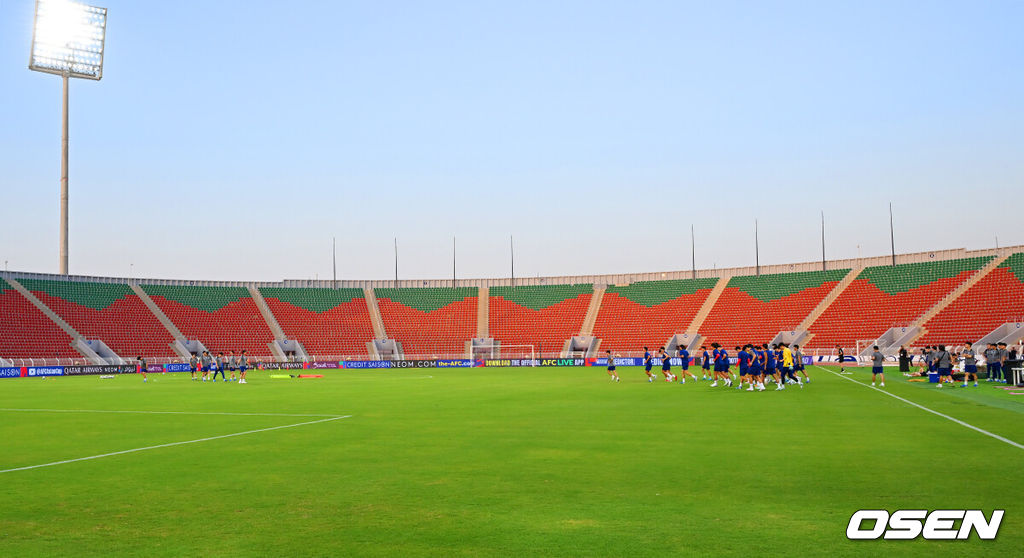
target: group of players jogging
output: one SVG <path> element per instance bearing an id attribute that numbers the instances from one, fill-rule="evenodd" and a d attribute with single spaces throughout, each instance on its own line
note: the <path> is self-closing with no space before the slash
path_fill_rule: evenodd
<path id="1" fill-rule="evenodd" d="M 718 387 L 720 380 L 724 386 L 732 387 L 734 382 L 738 382 L 737 389 L 743 389 L 744 384 L 748 385 L 747 391 L 766 391 L 765 382 L 775 382 L 777 390 L 784 390 L 786 385 L 797 385 L 801 388 L 810 381 L 806 373 L 799 345 L 790 346 L 786 343 L 757 345 L 751 344 L 736 347 L 735 363 L 738 370 L 738 377 L 731 371 L 733 357 L 719 343 L 712 343 L 710 353 L 705 345 L 701 345 L 701 354 L 694 359 L 683 345 L 676 346 L 676 356 L 680 361 L 681 370 L 678 377 L 672 371 L 671 354 L 664 348 L 658 348 L 656 356 L 651 354 L 649 347 L 644 347 L 643 365 L 649 382 L 653 382 L 658 376 L 652 371 L 656 357 L 661 363 L 661 372 L 665 381 L 685 384 L 687 375 L 694 381 L 699 380 L 690 370 L 690 361 L 694 360 L 694 366 L 700 365 L 703 380 L 712 380 L 711 387 Z M 616 382 L 620 381 L 615 364 L 615 356 L 607 349 L 607 371 L 612 380 Z M 802 374 L 802 380 L 797 374 Z"/>
<path id="2" fill-rule="evenodd" d="M 247 383 L 246 374 L 249 367 L 249 360 L 244 349 L 236 356 L 234 351 L 230 351 L 227 359 L 222 351 L 215 357 L 205 350 L 200 357 L 193 354 L 190 359 L 191 380 L 197 381 L 197 371 L 201 371 L 201 381 L 207 381 L 211 371 L 213 376 L 209 380 L 215 382 L 219 372 L 222 381 L 236 381 L 236 369 L 239 373 L 238 383 L 243 384 Z M 230 378 L 225 378 L 225 368 L 230 372 Z"/>
<path id="3" fill-rule="evenodd" d="M 247 384 L 246 375 L 251 363 L 244 349 L 237 355 L 231 350 L 226 358 L 222 351 L 215 356 L 204 350 L 201 355 L 193 354 L 189 360 L 190 372 L 192 381 L 209 381 L 216 382 L 218 372 L 223 382 L 236 382 L 240 384 Z M 146 360 L 140 355 L 137 359 L 137 365 L 145 383 L 147 368 Z M 230 377 L 225 377 L 225 371 L 230 372 Z"/>

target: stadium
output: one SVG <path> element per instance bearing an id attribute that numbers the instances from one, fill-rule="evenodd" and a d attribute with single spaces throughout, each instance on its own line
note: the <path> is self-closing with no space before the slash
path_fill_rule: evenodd
<path id="1" fill-rule="evenodd" d="M 246 352 L 261 363 L 301 362 L 313 367 L 368 367 L 370 362 L 459 360 L 462 366 L 498 365 L 502 360 L 521 360 L 598 359 L 608 350 L 624 358 L 641 357 L 645 346 L 673 351 L 680 345 L 692 353 L 715 341 L 728 349 L 752 341 L 797 344 L 816 362 L 836 362 L 838 347 L 856 363 L 876 346 L 893 361 L 901 346 L 914 353 L 936 344 L 958 349 L 965 343 L 1019 345 L 1024 338 L 1024 246 L 994 250 L 946 250 L 889 257 L 716 270 L 677 271 L 599 276 L 452 280 L 231 282 L 82 277 L 5 272 L 1 357 L 5 366 L 124 365 L 143 355 L 156 373 L 204 352 L 221 354 Z"/>
<path id="2" fill-rule="evenodd" d="M 920 53 L 896 38 L 905 32 L 931 45 L 964 22 L 970 33 L 954 40 L 971 54 L 935 83 L 961 83 L 971 75 L 991 91 L 936 93 L 948 130 L 915 121 L 917 106 L 870 95 L 871 118 L 821 111 L 816 118 L 750 121 L 786 107 L 770 85 L 734 99 L 728 72 L 709 74 L 705 86 L 746 118 L 713 117 L 691 141 L 672 126 L 702 116 L 656 93 L 688 90 L 648 67 L 685 16 L 734 33 L 748 55 L 795 29 L 801 49 L 773 51 L 820 63 L 812 43 L 866 80 L 868 52 L 851 54 L 800 25 L 809 21 L 855 37 L 862 14 L 847 7 L 746 6 L 762 19 L 748 27 L 731 9 L 670 6 L 440 7 L 316 6 L 332 17 L 292 23 L 264 47 L 231 37 L 274 36 L 279 21 L 268 4 L 244 14 L 224 6 L 149 8 L 111 1 L 109 31 L 106 8 L 55 0 L 0 7 L 0 32 L 32 46 L 28 73 L 21 43 L 0 41 L 0 74 L 12 80 L 11 96 L 27 108 L 62 76 L 61 214 L 54 236 L 53 161 L 35 152 L 56 147 L 52 134 L 39 134 L 24 109 L 5 109 L 4 191 L 10 203 L 0 287 L 0 482 L 6 511 L 0 546 L 4 556 L 871 556 L 1018 556 L 1024 542 L 1024 502 L 1015 489 L 1024 458 L 1024 258 L 1018 203 L 1024 168 L 1010 146 L 1020 141 L 1020 78 L 994 78 L 979 56 L 1019 52 L 1003 44 L 1020 6 L 991 4 L 986 12 L 954 3 L 914 31 L 917 11 L 892 13 L 898 33 L 878 41 L 886 54 Z M 348 99 L 378 119 L 365 130 L 353 111 L 342 118 L 355 131 L 325 131 L 343 103 L 320 94 L 341 82 L 307 81 L 325 51 L 367 58 L 340 73 L 376 84 Z M 92 104 L 118 116 L 82 117 L 82 211 L 69 228 L 69 82 Z M 232 49 L 235 43 L 297 69 L 204 113 L 210 99 L 238 96 L 257 62 Z M 155 60 L 204 60 L 214 46 L 234 54 L 216 68 L 142 76 Z M 772 64 L 801 88 L 839 93 L 853 82 Z M 158 124 L 173 133 L 175 119 L 188 123 L 159 156 L 138 146 Z M 658 157 L 666 146 L 700 151 L 682 172 Z M 735 150 L 766 127 L 765 145 L 793 142 L 793 149 Z M 324 46 L 342 16 L 353 45 Z M 636 58 L 609 56 L 605 39 L 621 36 Z M 887 175 L 882 185 L 853 192 L 840 174 L 861 180 Z M 989 179 L 958 209 L 965 177 Z M 542 71 L 547 56 L 576 64 L 571 71 Z M 419 80 L 389 82 L 388 60 Z M 609 109 L 598 129 L 585 125 L 597 105 Z M 605 80 L 604 63 L 636 81 Z M 329 269 L 318 246 L 326 235 L 333 242 Z M 273 98 L 268 110 L 227 123 Z M 913 161 L 926 144 L 935 149 L 919 166 Z M 162 35 L 188 39 L 166 50 Z M 537 128 L 517 138 L 519 120 Z M 894 222 L 902 203 L 916 212 Z M 505 177 L 538 183 L 510 188 Z M 594 139 L 605 125 L 619 137 Z M 627 178 L 603 183 L 598 171 Z M 208 28 L 192 10 L 208 9 Z M 524 35 L 547 46 L 532 52 Z M 893 90 L 905 68 L 894 63 Z M 819 185 L 831 172 L 835 190 Z"/>

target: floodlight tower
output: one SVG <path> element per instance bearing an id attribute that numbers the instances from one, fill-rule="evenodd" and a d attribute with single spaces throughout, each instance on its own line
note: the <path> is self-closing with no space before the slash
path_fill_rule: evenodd
<path id="1" fill-rule="evenodd" d="M 68 275 L 68 97 L 69 81 L 70 77 L 100 80 L 102 75 L 107 8 L 94 7 L 68 0 L 36 0 L 34 22 L 29 69 L 61 76 L 63 84 L 62 113 L 61 202 L 59 262 L 60 274 Z"/>

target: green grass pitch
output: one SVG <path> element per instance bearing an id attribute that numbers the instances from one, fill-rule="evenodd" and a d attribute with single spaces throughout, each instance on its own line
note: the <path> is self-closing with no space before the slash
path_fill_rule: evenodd
<path id="1" fill-rule="evenodd" d="M 823 368 L 811 367 L 812 384 L 803 389 L 750 393 L 698 383 L 648 384 L 640 368 L 621 368 L 622 383 L 611 383 L 602 368 L 557 368 L 325 371 L 325 379 L 270 379 L 267 372 L 254 372 L 248 385 L 191 382 L 185 374 L 152 375 L 145 385 L 138 376 L 5 380 L 0 383 L 0 469 L 5 470 L 192 440 L 206 440 L 54 465 L 0 473 L 0 556 L 146 556 L 757 556 L 1020 556 L 1024 543 L 1023 450 L 865 387 L 869 374 L 861 368 L 845 379 Z M 853 511 L 860 509 L 1006 509 L 996 541 L 847 541 L 844 532 Z M 890 372 L 887 391 L 1013 441 L 1024 444 L 1024 399 L 988 384 L 965 389 L 910 383 Z M 147 413 L 32 412 L 14 409 L 127 410 Z"/>

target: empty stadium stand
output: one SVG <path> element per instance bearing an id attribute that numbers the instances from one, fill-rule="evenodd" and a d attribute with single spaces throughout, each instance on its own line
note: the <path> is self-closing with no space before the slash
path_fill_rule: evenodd
<path id="1" fill-rule="evenodd" d="M 601 340 L 601 349 L 621 353 L 628 351 L 642 351 L 643 346 L 660 347 L 674 334 L 685 332 L 718 280 L 717 278 L 656 281 L 639 281 L 626 286 L 609 286 L 605 292 L 592 334 Z"/>
<path id="2" fill-rule="evenodd" d="M 71 345 L 72 338 L 59 327 L 45 314 L 12 287 L 4 280 L 0 278 L 0 354 L 1 358 L 33 358 L 50 359 L 55 358 L 74 359 L 82 357 Z"/>
<path id="3" fill-rule="evenodd" d="M 770 342 L 779 332 L 795 329 L 802 321 L 848 273 L 849 269 L 801 272 L 732 277 L 698 332 L 709 342 L 717 342 L 731 350 L 735 346 L 750 342 Z"/>
<path id="4" fill-rule="evenodd" d="M 212 352 L 221 352 L 247 350 L 250 355 L 263 358 L 272 356 L 268 344 L 273 341 L 273 336 L 246 287 L 166 285 L 154 285 L 142 284 L 142 288 L 153 301 L 182 332 L 187 338 L 199 340 Z"/>
<path id="5" fill-rule="evenodd" d="M 865 268 L 852 283 L 809 328 L 812 336 L 806 344 L 813 348 L 829 348 L 839 344 L 845 347 L 855 347 L 858 340 L 875 339 L 891 327 L 907 326 L 988 262 L 993 256 L 903 264 L 892 266 L 883 265 Z"/>
<path id="6" fill-rule="evenodd" d="M 375 338 L 363 290 L 358 288 L 331 289 L 327 288 L 295 288 L 261 287 L 259 290 L 271 311 L 287 337 L 297 339 L 311 356 L 367 355 L 366 343 Z"/>
<path id="7" fill-rule="evenodd" d="M 904 265 L 884 265 L 888 258 L 835 262 L 835 271 L 814 271 L 815 264 L 778 265 L 767 274 L 753 276 L 754 268 L 702 272 L 706 279 L 682 279 L 690 274 L 676 272 L 667 280 L 662 273 L 631 276 L 587 276 L 541 279 L 515 287 L 486 285 L 451 288 L 439 280 L 425 287 L 371 288 L 372 282 L 352 281 L 337 290 L 326 282 L 289 282 L 257 286 L 252 284 L 174 281 L 152 281 L 136 286 L 125 281 L 14 272 L 0 278 L 0 359 L 46 359 L 38 364 L 115 358 L 108 350 L 128 360 L 140 354 L 156 361 L 176 360 L 173 335 L 200 342 L 213 352 L 246 350 L 256 358 L 272 358 L 277 349 L 268 347 L 278 336 L 299 341 L 309 357 L 366 358 L 368 342 L 384 336 L 400 343 L 406 358 L 456 357 L 467 354 L 469 341 L 481 333 L 506 347 L 528 345 L 534 349 L 521 351 L 549 357 L 559 354 L 572 335 L 583 334 L 582 344 L 599 338 L 601 347 L 624 355 L 662 345 L 676 333 L 696 333 L 730 347 L 747 342 L 768 342 L 781 332 L 807 327 L 806 349 L 828 351 L 841 344 L 850 354 L 859 341 L 874 340 L 891 328 L 907 328 L 898 342 L 916 346 L 942 343 L 955 346 L 987 336 L 1012 341 L 1024 319 L 1024 246 L 1009 249 L 968 252 L 963 249 L 905 255 Z M 75 335 L 107 345 L 72 346 Z M 594 290 L 594 281 L 631 283 Z"/>
<path id="8" fill-rule="evenodd" d="M 461 287 L 457 288 L 436 287 L 432 288 L 378 288 L 374 291 L 385 329 L 389 337 L 401 343 L 403 352 L 407 356 L 460 355 L 466 352 L 465 343 L 474 337 L 476 332 L 477 304 L 478 289 L 474 287 Z"/>
<path id="9" fill-rule="evenodd" d="M 973 342 L 989 333 L 1002 324 L 1008 322 L 1024 321 L 1024 253 L 1019 252 L 1012 255 L 925 324 L 926 334 L 913 343 L 916 347 L 939 344 L 959 345 L 966 341 Z"/>
<path id="10" fill-rule="evenodd" d="M 533 345 L 538 353 L 550 354 L 560 352 L 565 341 L 574 334 L 579 333 L 593 293 L 593 284 L 537 285 L 510 287 L 490 287 L 488 305 L 489 335 L 503 345 Z"/>
<path id="11" fill-rule="evenodd" d="M 150 357 L 172 357 L 176 355 L 169 345 L 174 341 L 172 337 L 127 284 L 33 279 L 21 279 L 22 285 L 84 337 L 88 339 L 99 339 L 122 358 L 132 359 L 139 355 Z"/>

